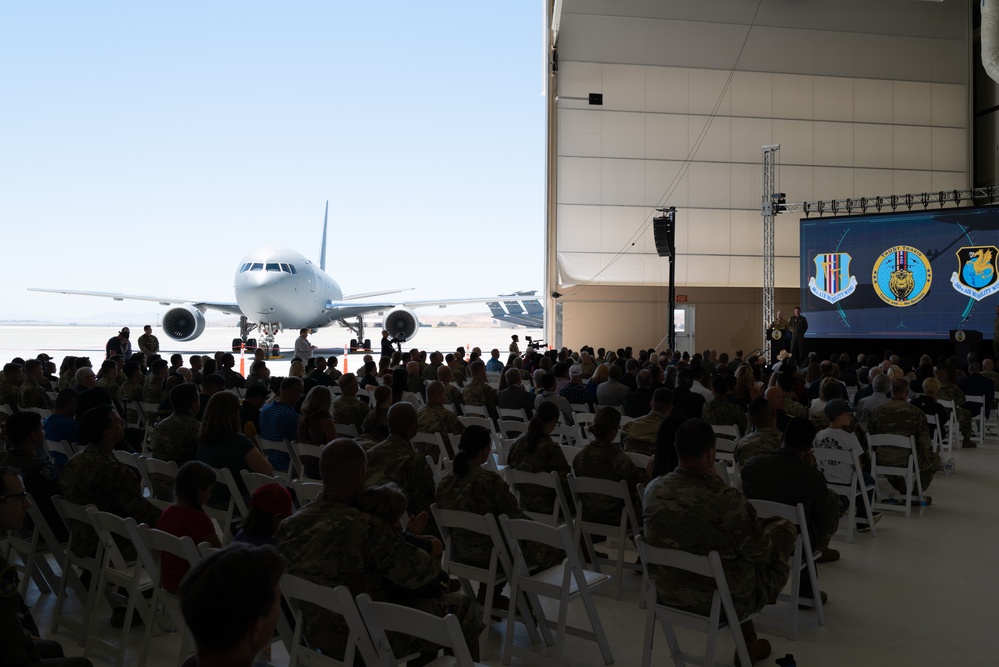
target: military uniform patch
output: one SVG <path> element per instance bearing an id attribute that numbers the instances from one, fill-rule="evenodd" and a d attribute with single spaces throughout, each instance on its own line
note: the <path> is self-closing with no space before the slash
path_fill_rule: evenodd
<path id="1" fill-rule="evenodd" d="M 957 271 L 952 274 L 951 281 L 952 286 L 957 292 L 970 297 L 978 301 L 999 292 L 999 249 L 995 246 L 971 246 L 961 248 L 956 252 L 957 258 Z"/>
<path id="2" fill-rule="evenodd" d="M 835 303 L 853 294 L 857 287 L 857 278 L 849 274 L 849 267 L 852 257 L 847 253 L 823 253 L 815 256 L 813 261 L 816 269 L 816 275 L 809 279 L 809 288 L 814 295 L 830 303 Z"/>

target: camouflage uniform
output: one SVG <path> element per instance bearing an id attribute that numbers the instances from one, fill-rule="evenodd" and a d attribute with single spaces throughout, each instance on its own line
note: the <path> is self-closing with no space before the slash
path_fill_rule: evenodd
<path id="1" fill-rule="evenodd" d="M 144 333 L 138 337 L 137 342 L 140 351 L 147 355 L 159 353 L 159 344 L 158 339 L 153 333 L 146 334 Z"/>
<path id="2" fill-rule="evenodd" d="M 0 383 L 0 403 L 7 405 L 16 406 L 21 383 L 16 383 L 5 380 Z"/>
<path id="3" fill-rule="evenodd" d="M 936 400 L 945 400 L 954 402 L 956 416 L 960 431 L 965 440 L 970 440 L 973 436 L 972 418 L 970 412 L 966 408 L 962 407 L 966 402 L 966 397 L 963 391 L 957 385 L 941 383 L 938 395 Z"/>
<path id="4" fill-rule="evenodd" d="M 188 415 L 181 415 L 174 413 L 157 424 L 151 438 L 150 449 L 153 457 L 165 461 L 175 461 L 179 466 L 195 458 L 198 444 L 200 424 L 196 418 Z"/>
<path id="5" fill-rule="evenodd" d="M 444 365 L 440 363 L 431 363 L 422 369 L 421 375 L 423 379 L 429 382 L 436 381 L 437 379 L 437 369 Z"/>
<path id="6" fill-rule="evenodd" d="M 768 427 L 748 433 L 740 439 L 734 453 L 734 459 L 739 465 L 743 465 L 752 457 L 758 454 L 772 452 L 780 448 L 782 444 L 783 434 L 775 427 Z"/>
<path id="7" fill-rule="evenodd" d="M 458 617 L 466 642 L 475 657 L 478 651 L 478 636 L 484 626 L 476 617 L 474 601 L 459 593 L 446 594 L 433 598 L 391 598 L 388 590 L 392 584 L 413 590 L 435 582 L 441 570 L 439 559 L 408 543 L 385 521 L 351 507 L 343 498 L 324 493 L 281 523 L 275 537 L 275 545 L 288 561 L 288 573 L 325 587 L 348 586 L 352 597 L 365 593 L 375 600 L 404 604 L 441 617 L 451 612 Z M 343 659 L 349 634 L 347 624 L 341 616 L 310 604 L 304 604 L 304 636 L 310 643 L 336 659 Z M 401 655 L 434 650 L 432 646 L 414 639 L 390 633 L 389 638 L 394 654 Z"/>
<path id="8" fill-rule="evenodd" d="M 59 390 L 65 389 L 72 388 L 75 382 L 75 370 L 63 373 L 59 376 L 58 385 Z"/>
<path id="9" fill-rule="evenodd" d="M 562 483 L 566 498 L 569 498 L 569 490 L 567 482 L 567 476 L 571 469 L 561 448 L 547 434 L 542 436 L 533 451 L 527 452 L 526 434 L 515 441 L 508 453 L 507 464 L 512 469 L 532 473 L 545 472 L 543 473 L 557 472 Z M 530 485 L 520 487 L 521 507 L 526 511 L 551 515 L 553 511 L 556 498 L 554 489 Z"/>
<path id="10" fill-rule="evenodd" d="M 81 505 L 94 504 L 98 509 L 123 517 L 132 517 L 139 523 L 146 523 L 154 528 L 161 513 L 160 509 L 143 497 L 140 478 L 135 469 L 119 461 L 112 452 L 95 445 L 89 445 L 70 459 L 60 474 L 60 485 L 63 497 L 68 501 Z M 81 556 L 95 555 L 97 544 L 97 537 L 92 527 L 81 523 L 74 523 L 71 528 L 74 553 Z M 134 549 L 129 543 L 122 548 L 125 558 L 135 557 Z"/>
<path id="11" fill-rule="evenodd" d="M 121 391 L 121 387 L 116 380 L 113 380 L 108 377 L 103 377 L 97 380 L 96 386 L 104 388 L 108 392 L 112 399 L 116 404 L 120 399 Z"/>
<path id="12" fill-rule="evenodd" d="M 123 416 L 129 424 L 133 424 L 137 422 L 138 409 L 136 403 L 143 401 L 143 384 L 139 382 L 135 382 L 131 380 L 127 380 L 119 389 L 119 396 L 126 414 Z"/>
<path id="13" fill-rule="evenodd" d="M 166 396 L 162 386 L 163 382 L 160 377 L 150 374 L 145 380 L 143 386 L 142 401 L 148 403 L 154 403 L 158 404 L 162 402 Z"/>
<path id="14" fill-rule="evenodd" d="M 572 465 L 574 474 L 578 477 L 591 477 L 616 481 L 625 480 L 636 514 L 641 514 L 641 499 L 638 495 L 636 485 L 645 481 L 645 472 L 634 465 L 629 457 L 609 444 L 595 442 L 585 445 L 574 458 Z M 617 525 L 620 521 L 623 501 L 609 497 L 594 494 L 584 500 L 583 520 L 599 523 Z"/>
<path id="15" fill-rule="evenodd" d="M 38 408 L 51 410 L 53 406 L 52 402 L 42 387 L 37 383 L 29 379 L 25 379 L 22 383 L 17 392 L 16 404 L 20 408 Z"/>
<path id="16" fill-rule="evenodd" d="M 874 410 L 868 422 L 868 431 L 870 435 L 885 434 L 895 434 L 908 437 L 915 436 L 915 445 L 922 486 L 924 490 L 930 485 L 935 471 L 940 468 L 940 455 L 932 451 L 928 426 L 924 413 L 917 407 L 902 400 L 892 399 Z M 899 448 L 880 449 L 877 454 L 880 464 L 891 466 L 905 466 L 910 452 Z M 903 478 L 889 475 L 888 480 L 900 493 L 905 493 L 905 484 Z"/>
<path id="17" fill-rule="evenodd" d="M 451 384 L 446 385 L 446 394 L 448 401 L 457 407 L 463 404 L 462 391 Z"/>
<path id="18" fill-rule="evenodd" d="M 441 405 L 426 405 L 418 410 L 418 431 L 422 433 L 438 433 L 446 443 L 449 435 L 461 435 L 465 427 L 459 420 L 457 416 Z"/>
<path id="19" fill-rule="evenodd" d="M 790 418 L 801 418 L 808 419 L 809 417 L 808 409 L 799 402 L 793 394 L 788 394 L 785 399 L 784 413 Z"/>
<path id="20" fill-rule="evenodd" d="M 464 366 L 458 363 L 454 363 L 449 366 L 450 370 L 451 369 L 454 382 L 459 385 L 462 385 L 464 382 L 466 373 L 465 372 Z"/>
<path id="21" fill-rule="evenodd" d="M 432 471 L 424 456 L 417 453 L 409 442 L 396 435 L 392 435 L 367 451 L 368 463 L 366 485 L 371 486 L 391 481 L 396 483 L 406 495 L 408 500 L 407 511 L 412 516 L 428 510 L 434 501 L 436 491 Z"/>
<path id="22" fill-rule="evenodd" d="M 494 419 L 497 419 L 498 393 L 493 387 L 484 381 L 478 380 L 473 380 L 462 390 L 462 401 L 465 405 L 486 407 L 490 416 Z"/>
<path id="23" fill-rule="evenodd" d="M 747 429 L 747 418 L 745 412 L 736 405 L 725 399 L 718 399 L 716 398 L 705 403 L 702 407 L 702 413 L 701 418 L 709 424 L 713 425 L 726 426 L 737 425 L 740 433 L 745 433 Z"/>
<path id="24" fill-rule="evenodd" d="M 752 506 L 740 492 L 724 483 L 717 475 L 680 469 L 655 479 L 645 492 L 644 537 L 651 546 L 677 549 L 698 555 L 707 555 L 711 550 L 719 552 L 737 615 L 740 620 L 774 602 L 787 581 L 790 569 L 787 561 L 792 553 L 797 534 L 794 525 L 783 519 L 760 520 Z M 709 613 L 715 588 L 713 581 L 661 566 L 650 566 L 650 577 L 655 582 L 661 602 L 699 614 Z"/>
<path id="25" fill-rule="evenodd" d="M 634 452 L 650 456 L 655 454 L 658 431 L 665 417 L 660 413 L 653 411 L 641 417 L 629 422 L 622 427 L 622 437 L 625 452 Z"/>
<path id="26" fill-rule="evenodd" d="M 362 431 L 364 420 L 370 410 L 369 406 L 358 399 L 356 395 L 349 397 L 345 395 L 333 402 L 333 417 L 336 424 L 347 424 L 354 425 L 357 429 L 359 434 Z"/>
<path id="27" fill-rule="evenodd" d="M 371 443 L 371 445 L 377 444 L 389 436 L 388 415 L 388 410 L 383 408 L 374 408 L 369 410 L 362 423 L 361 438 Z"/>
<path id="28" fill-rule="evenodd" d="M 497 518 L 505 514 L 511 519 L 522 519 L 527 518 L 518 506 L 517 501 L 506 482 L 497 473 L 483 469 L 479 466 L 471 465 L 467 474 L 462 477 L 451 472 L 441 480 L 437 493 L 436 501 L 439 508 L 465 511 L 484 516 L 491 515 Z M 492 538 L 470 531 L 455 529 L 452 534 L 453 540 L 452 544 L 458 561 L 487 569 L 493 550 Z M 558 564 L 565 556 L 563 551 L 528 542 L 528 551 L 524 556 L 529 563 L 547 568 Z"/>

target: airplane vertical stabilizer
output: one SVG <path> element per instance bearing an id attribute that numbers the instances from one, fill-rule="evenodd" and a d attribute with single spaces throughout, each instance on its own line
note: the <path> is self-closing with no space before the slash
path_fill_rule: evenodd
<path id="1" fill-rule="evenodd" d="M 325 271 L 326 251 L 328 216 L 328 199 L 326 202 L 326 208 L 324 218 L 324 223 L 321 247 L 319 260 L 320 268 L 321 270 Z"/>

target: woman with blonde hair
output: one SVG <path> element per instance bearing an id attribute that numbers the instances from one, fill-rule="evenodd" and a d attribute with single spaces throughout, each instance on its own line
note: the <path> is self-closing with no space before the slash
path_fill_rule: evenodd
<path id="1" fill-rule="evenodd" d="M 757 383 L 751 366 L 747 364 L 739 365 L 735 375 L 736 381 L 736 386 L 734 392 L 735 396 L 742 401 L 746 406 L 754 399 L 762 396 L 762 393 Z"/>
<path id="2" fill-rule="evenodd" d="M 333 440 L 337 437 L 335 422 L 331 415 L 332 407 L 332 392 L 328 387 L 320 386 L 315 386 L 308 392 L 303 402 L 299 419 L 296 441 L 300 443 L 322 446 Z M 318 458 L 306 455 L 302 460 L 306 477 L 319 479 Z"/>
<path id="3" fill-rule="evenodd" d="M 586 389 L 592 398 L 592 402 L 596 403 L 597 389 L 598 386 L 609 379 L 609 372 L 610 366 L 607 364 L 602 364 L 597 366 L 592 376 L 586 385 Z"/>
<path id="4" fill-rule="evenodd" d="M 290 365 L 288 374 L 289 376 L 298 377 L 304 380 L 306 377 L 306 372 L 304 363 L 297 359 L 292 361 Z"/>

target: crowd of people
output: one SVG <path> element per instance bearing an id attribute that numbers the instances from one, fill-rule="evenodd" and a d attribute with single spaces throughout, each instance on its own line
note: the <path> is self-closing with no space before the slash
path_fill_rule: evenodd
<path id="1" fill-rule="evenodd" d="M 47 354 L 5 363 L 0 383 L 4 442 L 0 530 L 21 528 L 29 494 L 60 538 L 67 536 L 51 500 L 54 495 L 217 546 L 231 540 L 215 534 L 203 508 L 228 506 L 230 490 L 217 482 L 215 470 L 228 467 L 249 506 L 233 540 L 253 546 L 208 560 L 189 574 L 185 562 L 164 562 L 162 585 L 191 598 L 225 600 L 219 588 L 238 579 L 203 575 L 234 562 L 232 573 L 259 565 L 265 571 L 252 578 L 267 590 L 241 592 L 254 597 L 257 625 L 274 611 L 277 578 L 284 571 L 326 586 L 347 585 L 352 592 L 458 618 L 469 649 L 476 657 L 483 623 L 472 601 L 441 570 L 442 545 L 430 506 L 515 518 L 554 510 L 555 490 L 533 486 L 517 496 L 491 463 L 495 445 L 489 429 L 457 419 L 470 406 L 497 420 L 500 409 L 522 410 L 528 427 L 509 449 L 506 462 L 511 469 L 538 472 L 625 481 L 648 544 L 704 554 L 719 550 L 740 619 L 773 602 L 791 575 L 788 564 L 796 536 L 793 525 L 781 519 L 759 519 L 749 498 L 804 505 L 810 539 L 824 564 L 840 557 L 828 544 L 852 499 L 836 495 L 826 484 L 849 478 L 849 470 L 819 467 L 813 450 L 831 448 L 856 452 L 867 465 L 867 435 L 886 433 L 914 436 L 923 490 L 942 468 L 925 415 L 951 418 L 938 400 L 952 400 L 964 447 L 975 447 L 971 420 L 979 409 L 991 410 L 999 378 L 991 361 L 921 358 L 916 365 L 894 355 L 794 359 L 785 351 L 772 369 L 752 355 L 617 349 L 520 350 L 515 335 L 504 363 L 499 350 L 402 351 L 383 346 L 384 356 L 365 355 L 358 374 L 338 371 L 338 358 L 318 356 L 303 331 L 287 377 L 272 377 L 263 354 L 258 351 L 246 377 L 235 371 L 233 354 L 160 357 L 157 338 L 148 330 L 133 353 L 127 327 L 111 340 L 96 372 L 90 358 L 66 356 L 58 368 Z M 319 458 L 303 460 L 303 475 L 322 482 L 323 493 L 295 513 L 292 494 L 281 484 L 267 484 L 248 494 L 240 470 L 272 475 L 292 466 L 287 452 L 259 446 L 268 441 L 291 441 L 322 446 Z M 16 666 L 62 655 L 50 642 L 42 642 L 20 597 L 0 597 L 0 645 L 20 646 Z M 649 572 L 662 601 L 698 613 L 708 612 L 712 592 L 702 583 L 663 567 Z M 184 604 L 199 651 L 258 650 L 264 635 L 236 627 L 221 641 L 197 623 L 213 624 L 221 614 Z M 342 657 L 349 636 L 343 618 L 309 607 L 303 634 L 313 646 Z M 138 473 L 113 455 L 118 448 L 178 464 L 177 478 L 151 479 L 152 490 L 145 494 Z M 736 427 L 739 436 L 733 451 L 743 490 L 725 482 L 717 470 L 716 426 Z M 479 536 L 456 530 L 453 545 L 458 559 L 487 565 L 492 547 Z M 583 411 L 594 413 L 570 461 L 555 430 Z M 617 525 L 624 501 L 595 497 L 584 505 L 585 520 Z M 92 556 L 97 536 L 89 526 L 72 524 L 72 550 Z M 747 621 L 741 627 L 753 662 L 770 655 L 770 646 Z M 435 654 L 436 648 L 393 636 L 396 654 Z M 75 443 L 79 452 L 67 460 L 42 448 L 45 440 Z M 540 548 L 527 556 L 538 567 L 562 562 L 563 553 Z M 801 591 L 805 605 L 828 596 L 804 576 Z M 419 433 L 439 434 L 447 451 L 414 440 Z M 451 462 L 439 484 L 427 456 Z M 858 510 L 862 530 L 881 517 Z M 497 590 L 492 604 L 503 611 L 510 602 Z M 636 465 L 629 452 L 649 456 L 647 466 Z M 899 493 L 907 493 L 903 479 L 888 477 Z M 172 503 L 165 511 L 149 497 Z M 0 563 L 4 578 L 14 571 Z"/>

